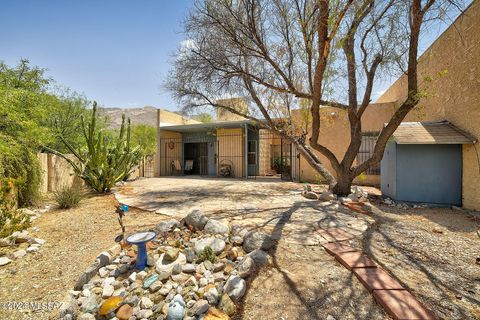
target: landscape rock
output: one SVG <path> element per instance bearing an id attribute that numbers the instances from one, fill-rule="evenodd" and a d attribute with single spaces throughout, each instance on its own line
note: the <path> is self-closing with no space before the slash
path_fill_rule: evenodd
<path id="1" fill-rule="evenodd" d="M 219 295 L 218 290 L 214 287 L 215 288 L 211 288 L 204 294 L 204 298 L 208 301 L 208 303 L 212 305 L 216 305 L 218 302 Z"/>
<path id="2" fill-rule="evenodd" d="M 272 248 L 274 244 L 274 242 L 272 238 L 268 235 L 262 232 L 254 231 L 255 232 L 250 232 L 246 234 L 244 239 L 243 248 L 247 253 L 251 252 L 254 250 L 259 249 L 266 250 L 266 251 Z"/>
<path id="3" fill-rule="evenodd" d="M 329 192 L 322 192 L 318 197 L 319 200 L 324 201 L 328 201 L 335 200 L 336 198 L 336 197 L 333 193 Z"/>
<path id="4" fill-rule="evenodd" d="M 9 264 L 12 260 L 6 257 L 0 257 L 0 266 L 3 266 Z"/>
<path id="5" fill-rule="evenodd" d="M 185 223 L 189 226 L 194 228 L 195 230 L 199 230 L 199 231 L 203 230 L 205 226 L 209 219 L 199 210 L 194 210 L 184 218 Z"/>
<path id="6" fill-rule="evenodd" d="M 153 301 L 147 297 L 142 297 L 140 300 L 140 304 L 141 308 L 145 309 L 149 309 L 153 307 Z"/>
<path id="7" fill-rule="evenodd" d="M 220 300 L 220 302 L 218 307 L 229 316 L 232 316 L 236 311 L 236 306 L 235 304 L 229 296 L 227 293 L 223 294 Z"/>
<path id="8" fill-rule="evenodd" d="M 224 240 L 217 238 L 209 237 L 211 238 L 204 238 L 200 240 L 198 240 L 195 244 L 195 250 L 196 254 L 198 254 L 203 251 L 205 247 L 209 247 L 213 250 L 215 254 L 219 254 L 224 250 L 225 246 L 226 245 Z"/>
<path id="9" fill-rule="evenodd" d="M 208 311 L 209 307 L 209 304 L 207 300 L 201 299 L 195 303 L 189 311 L 189 314 L 199 316 Z"/>
<path id="10" fill-rule="evenodd" d="M 230 318 L 227 314 L 215 308 L 209 308 L 208 312 L 207 313 L 204 317 L 203 320 L 229 320 Z"/>
<path id="11" fill-rule="evenodd" d="M 338 199 L 340 203 L 344 204 L 346 203 L 350 203 L 354 201 L 350 198 L 346 197 L 339 197 Z"/>
<path id="12" fill-rule="evenodd" d="M 116 313 L 116 317 L 120 320 L 127 320 L 131 318 L 133 314 L 133 310 L 132 307 L 128 304 L 124 304 L 118 309 Z"/>
<path id="13" fill-rule="evenodd" d="M 30 241 L 31 237 L 29 235 L 28 231 L 25 230 L 21 232 L 16 231 L 10 236 L 15 239 L 15 243 L 22 243 Z"/>
<path id="14" fill-rule="evenodd" d="M 242 260 L 237 267 L 238 275 L 243 278 L 245 278 L 252 274 L 254 271 L 256 266 L 255 262 L 251 257 L 247 256 L 242 259 Z"/>
<path id="15" fill-rule="evenodd" d="M 305 198 L 313 200 L 318 200 L 318 196 L 315 192 L 309 191 L 305 192 L 302 193 L 302 194 Z"/>
<path id="16" fill-rule="evenodd" d="M 177 293 L 174 297 L 168 306 L 167 319 L 170 320 L 181 320 L 184 318 L 185 310 L 185 303 L 181 295 Z"/>
<path id="17" fill-rule="evenodd" d="M 268 262 L 268 255 L 265 251 L 257 249 L 258 250 L 254 250 L 247 254 L 246 256 L 252 258 L 257 266 L 260 267 L 264 265 Z"/>
<path id="18" fill-rule="evenodd" d="M 157 223 L 156 229 L 159 233 L 163 233 L 171 231 L 177 227 L 181 226 L 180 225 L 180 222 L 174 219 L 169 220 L 163 221 L 158 224 Z"/>
<path id="19" fill-rule="evenodd" d="M 27 254 L 27 252 L 26 251 L 22 249 L 22 250 L 15 251 L 13 254 L 13 258 L 16 259 L 21 258 Z"/>
<path id="20" fill-rule="evenodd" d="M 231 276 L 227 281 L 224 286 L 224 291 L 233 301 L 237 301 L 241 299 L 245 293 L 246 291 L 246 283 L 244 279 L 238 276 Z"/>
<path id="21" fill-rule="evenodd" d="M 220 221 L 212 219 L 210 219 L 206 224 L 203 231 L 206 233 L 213 234 L 228 234 L 229 232 L 229 227 L 225 224 Z"/>
<path id="22" fill-rule="evenodd" d="M 114 288 L 112 285 L 105 285 L 103 288 L 102 294 L 102 298 L 108 298 L 112 296 L 115 289 Z"/>
<path id="23" fill-rule="evenodd" d="M 159 274 L 161 274 L 166 271 L 171 273 L 176 264 L 183 265 L 187 263 L 185 255 L 183 253 L 179 253 L 177 258 L 176 260 L 172 262 L 167 259 L 165 259 L 165 254 L 162 254 L 159 258 L 156 264 L 156 269 Z"/>

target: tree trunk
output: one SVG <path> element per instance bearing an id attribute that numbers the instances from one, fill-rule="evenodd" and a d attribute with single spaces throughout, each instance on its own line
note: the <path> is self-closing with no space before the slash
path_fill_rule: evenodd
<path id="1" fill-rule="evenodd" d="M 353 179 L 351 174 L 348 173 L 343 171 L 339 171 L 341 172 L 337 172 L 337 174 L 336 183 L 332 186 L 331 191 L 333 193 L 337 195 L 338 196 L 348 196 L 351 192 L 351 187 Z"/>

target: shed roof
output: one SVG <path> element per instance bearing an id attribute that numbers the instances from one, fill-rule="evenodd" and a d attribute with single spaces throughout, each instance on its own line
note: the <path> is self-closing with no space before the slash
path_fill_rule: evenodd
<path id="1" fill-rule="evenodd" d="M 392 136 L 397 144 L 471 144 L 476 143 L 477 140 L 469 134 L 458 128 L 449 122 L 447 121 L 439 121 L 435 122 L 403 122 L 397 129 Z"/>

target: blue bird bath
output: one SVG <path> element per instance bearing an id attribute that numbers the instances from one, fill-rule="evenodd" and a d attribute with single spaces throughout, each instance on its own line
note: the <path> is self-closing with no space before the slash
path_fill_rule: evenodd
<path id="1" fill-rule="evenodd" d="M 137 252 L 136 269 L 140 270 L 144 270 L 146 266 L 147 262 L 146 242 L 153 240 L 156 236 L 156 233 L 152 231 L 146 231 L 144 232 L 140 232 L 132 234 L 127 237 L 126 241 L 131 244 L 137 245 Z"/>

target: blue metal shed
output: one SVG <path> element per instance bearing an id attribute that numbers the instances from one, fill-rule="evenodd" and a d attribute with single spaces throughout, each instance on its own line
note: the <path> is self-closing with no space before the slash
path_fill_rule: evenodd
<path id="1" fill-rule="evenodd" d="M 381 164 L 381 189 L 383 194 L 397 201 L 429 203 L 443 205 L 455 205 L 460 206 L 462 202 L 462 145 L 475 143 L 475 139 L 447 121 L 437 122 L 404 122 L 397 129 L 388 143 Z"/>

